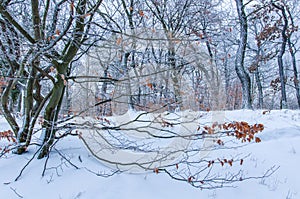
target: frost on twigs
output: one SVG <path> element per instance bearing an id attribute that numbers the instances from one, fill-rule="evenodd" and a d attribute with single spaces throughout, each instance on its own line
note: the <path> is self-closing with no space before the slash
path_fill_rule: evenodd
<path id="1" fill-rule="evenodd" d="M 197 188 L 204 189 L 211 189 L 220 188 L 228 186 L 232 186 L 233 183 L 250 179 L 256 179 L 268 177 L 274 173 L 279 167 L 272 167 L 260 176 L 247 176 L 243 170 L 244 165 L 248 163 L 247 159 L 250 155 L 244 155 L 241 153 L 237 155 L 234 155 L 233 151 L 235 147 L 233 140 L 238 140 L 237 147 L 241 147 L 240 143 L 247 143 L 251 142 L 258 143 L 262 140 L 256 135 L 264 130 L 264 124 L 254 124 L 252 125 L 243 121 L 239 122 L 235 121 L 233 122 L 218 124 L 216 122 L 209 126 L 198 127 L 198 137 L 210 137 L 213 141 L 213 146 L 210 147 L 211 153 L 205 157 L 196 157 L 200 150 L 195 148 L 187 150 L 184 159 L 170 167 L 157 168 L 153 171 L 156 173 L 165 173 L 175 180 L 184 181 Z M 219 149 L 226 149 L 223 154 Z"/>
<path id="2" fill-rule="evenodd" d="M 233 182 L 238 182 L 253 178 L 262 178 L 271 175 L 277 168 L 272 168 L 265 173 L 259 176 L 250 173 L 246 175 L 243 169 L 247 169 L 251 161 L 248 160 L 249 156 L 248 151 L 246 155 L 236 149 L 241 147 L 250 142 L 257 143 L 262 141 L 257 135 L 264 130 L 264 124 L 250 124 L 244 121 L 224 122 L 214 122 L 215 120 L 208 125 L 202 125 L 208 115 L 213 114 L 209 112 L 201 114 L 187 111 L 178 113 L 163 113 L 133 112 L 120 116 L 92 119 L 84 118 L 82 121 L 78 119 L 73 121 L 79 125 L 78 136 L 84 143 L 92 154 L 103 164 L 111 168 L 122 172 L 135 173 L 146 173 L 150 172 L 159 175 L 166 175 L 175 180 L 179 181 L 186 182 L 194 187 L 204 189 L 211 189 L 220 188 L 226 186 L 232 186 Z"/>

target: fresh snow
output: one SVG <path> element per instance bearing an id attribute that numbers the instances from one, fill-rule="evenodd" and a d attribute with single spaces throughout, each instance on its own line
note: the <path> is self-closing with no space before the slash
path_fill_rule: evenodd
<path id="1" fill-rule="evenodd" d="M 261 176 L 265 171 L 274 166 L 280 168 L 269 178 L 247 180 L 232 185 L 235 187 L 212 190 L 202 190 L 194 188 L 187 183 L 175 181 L 163 173 L 157 174 L 150 172 L 136 174 L 124 173 L 118 174 L 105 178 L 95 174 L 110 174 L 110 169 L 94 158 L 78 137 L 67 137 L 58 142 L 55 148 L 80 169 L 75 168 L 64 160 L 55 150 L 50 154 L 45 175 L 41 177 L 46 159 L 39 160 L 35 158 L 23 172 L 18 181 L 14 181 L 26 163 L 31 159 L 37 147 L 31 146 L 26 154 L 20 156 L 13 154 L 9 154 L 5 157 L 0 159 L 0 199 L 17 199 L 21 198 L 28 199 L 70 199 L 119 198 L 126 199 L 139 198 L 143 199 L 164 198 L 180 199 L 185 198 L 207 198 L 232 199 L 239 198 L 248 199 L 261 198 L 284 199 L 295 199 L 300 198 L 300 186 L 298 168 L 300 161 L 300 111 L 286 110 L 272 110 L 264 115 L 262 110 L 252 111 L 248 110 L 224 111 L 224 121 L 246 121 L 251 124 L 260 123 L 264 124 L 265 130 L 258 135 L 263 142 L 249 144 L 244 147 L 221 152 L 220 154 L 234 155 L 239 154 L 250 155 L 245 161 L 244 165 L 240 166 L 248 176 Z M 0 130 L 6 130 L 10 127 L 0 115 Z M 0 147 L 5 144 L 5 140 L 0 140 Z"/>

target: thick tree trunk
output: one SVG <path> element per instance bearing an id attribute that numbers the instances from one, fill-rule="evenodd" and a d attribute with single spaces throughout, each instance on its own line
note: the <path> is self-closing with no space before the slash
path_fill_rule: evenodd
<path id="1" fill-rule="evenodd" d="M 286 78 L 284 72 L 283 56 L 285 52 L 288 38 L 287 33 L 286 34 L 288 27 L 288 18 L 285 11 L 285 8 L 282 6 L 277 5 L 273 2 L 272 4 L 273 6 L 281 11 L 283 19 L 283 28 L 281 31 L 282 41 L 279 53 L 277 58 L 279 70 L 280 79 L 281 89 L 281 106 L 280 108 L 284 109 L 288 108 L 287 103 L 286 88 L 285 83 L 286 85 Z"/>
<path id="2" fill-rule="evenodd" d="M 43 129 L 42 140 L 42 144 L 43 144 L 40 152 L 38 156 L 38 159 L 42 158 L 48 155 L 49 150 L 54 141 L 56 130 L 57 124 L 58 114 L 60 110 L 61 106 L 60 106 L 62 101 L 65 89 L 64 80 L 61 76 L 62 75 L 57 75 L 58 80 L 54 86 L 51 97 L 47 106 L 46 107 L 44 117 Z"/>
<path id="3" fill-rule="evenodd" d="M 239 79 L 240 79 L 242 86 L 242 98 L 243 96 L 242 103 L 242 108 L 248 109 L 252 109 L 251 88 L 251 81 L 249 75 L 246 71 L 244 65 L 245 54 L 246 50 L 247 38 L 247 30 L 248 32 L 247 19 L 246 14 L 244 9 L 243 0 L 236 0 L 237 10 L 239 18 L 240 28 L 240 39 L 235 61 L 235 69 Z"/>
<path id="4" fill-rule="evenodd" d="M 76 24 L 73 33 L 73 38 L 65 47 L 64 55 L 61 58 L 61 62 L 54 60 L 52 61 L 57 71 L 56 79 L 57 79 L 52 90 L 50 98 L 48 103 L 45 109 L 44 118 L 42 140 L 42 146 L 39 154 L 37 159 L 40 159 L 47 156 L 49 152 L 50 148 L 54 142 L 57 125 L 58 116 L 61 106 L 65 90 L 65 79 L 69 65 L 76 55 L 82 42 L 83 34 L 85 25 L 84 21 L 85 19 L 81 17 L 76 18 Z M 85 14 L 87 1 L 85 0 L 80 0 L 77 6 L 76 11 L 79 16 Z"/>

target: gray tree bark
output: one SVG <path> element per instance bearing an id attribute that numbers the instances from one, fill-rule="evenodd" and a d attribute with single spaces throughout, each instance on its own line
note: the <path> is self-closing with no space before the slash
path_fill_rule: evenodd
<path id="1" fill-rule="evenodd" d="M 287 12 L 291 21 L 292 29 L 291 33 L 288 38 L 287 40 L 289 48 L 289 50 L 292 60 L 292 64 L 294 77 L 293 80 L 295 88 L 295 91 L 297 99 L 298 108 L 300 109 L 300 94 L 299 77 L 297 67 L 296 56 L 296 52 L 295 47 L 291 40 L 292 32 L 293 34 L 295 26 L 293 17 L 289 9 L 287 9 Z"/>
<path id="2" fill-rule="evenodd" d="M 294 49 L 293 51 L 293 46 L 289 38 L 288 40 L 289 49 L 292 59 L 293 72 L 294 76 L 293 81 L 295 87 L 295 91 L 297 99 L 298 108 L 300 109 L 300 94 L 299 77 L 297 68 L 296 55 Z"/>
<path id="3" fill-rule="evenodd" d="M 284 109 L 288 108 L 287 102 L 286 89 L 286 78 L 284 72 L 283 56 L 285 53 L 288 37 L 286 32 L 288 28 L 288 20 L 285 9 L 283 6 L 277 5 L 273 2 L 272 1 L 272 5 L 279 10 L 280 10 L 283 18 L 283 28 L 281 31 L 282 41 L 279 53 L 277 59 L 279 70 L 280 79 L 281 91 L 281 104 L 280 108 Z"/>
<path id="4" fill-rule="evenodd" d="M 85 26 L 84 18 L 80 17 L 76 19 L 76 23 L 73 35 L 73 39 L 66 47 L 66 51 L 64 55 L 62 55 L 62 62 L 54 62 L 55 67 L 57 70 L 56 81 L 52 90 L 50 98 L 48 103 L 45 109 L 44 119 L 45 121 L 43 125 L 43 136 L 42 141 L 43 145 L 39 154 L 38 159 L 42 158 L 48 155 L 50 148 L 54 141 L 55 136 L 58 117 L 58 114 L 60 110 L 64 94 L 65 88 L 65 78 L 67 74 L 68 67 L 70 63 L 76 55 L 81 45 Z M 81 0 L 78 4 L 76 11 L 79 16 L 85 15 L 87 0 Z"/>
<path id="5" fill-rule="evenodd" d="M 251 87 L 251 82 L 249 75 L 246 71 L 244 65 L 244 64 L 246 49 L 248 30 L 247 17 L 245 12 L 245 8 L 243 2 L 243 0 L 234 0 L 236 1 L 237 11 L 239 17 L 240 31 L 240 37 L 238 49 L 236 54 L 235 65 L 235 69 L 238 77 L 241 82 L 242 86 L 242 98 L 243 96 L 242 103 L 242 108 L 247 109 L 252 109 Z"/>

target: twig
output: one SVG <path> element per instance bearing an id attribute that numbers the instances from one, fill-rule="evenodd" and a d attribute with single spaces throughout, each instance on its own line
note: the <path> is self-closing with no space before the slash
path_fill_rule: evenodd
<path id="1" fill-rule="evenodd" d="M 72 166 L 76 169 L 79 169 L 79 167 L 78 167 L 74 164 L 61 153 L 58 149 L 54 148 L 57 153 L 65 160 Z"/>
<path id="2" fill-rule="evenodd" d="M 45 176 L 45 172 L 47 168 L 47 164 L 50 156 L 50 151 L 52 150 L 49 150 L 49 151 L 46 158 L 43 169 L 42 176 L 43 178 Z"/>
<path id="3" fill-rule="evenodd" d="M 10 188 L 19 198 L 23 198 L 23 196 L 19 194 L 16 190 L 17 189 L 15 189 L 11 187 Z"/>
<path id="4" fill-rule="evenodd" d="M 113 175 L 121 173 L 121 171 L 119 170 L 111 171 L 111 173 L 101 173 L 93 171 L 85 167 L 84 168 L 85 170 L 99 177 L 102 177 L 107 178 L 113 176 Z"/>
<path id="5" fill-rule="evenodd" d="M 38 153 L 42 147 L 42 145 L 34 154 L 31 159 L 27 162 L 20 172 L 18 176 L 16 177 L 15 181 L 18 181 L 25 169 L 31 162 L 35 157 Z"/>
<path id="6" fill-rule="evenodd" d="M 68 158 L 57 149 L 56 150 L 55 146 L 59 140 L 64 137 L 63 135 L 61 138 L 58 138 L 50 148 L 49 152 L 47 156 L 46 161 L 45 161 L 43 170 L 42 175 L 44 178 L 45 174 L 45 173 L 47 169 L 47 164 L 50 157 L 50 153 L 53 149 L 67 162 L 76 169 L 80 169 L 80 168 L 71 162 Z M 64 135 L 69 135 L 69 133 L 65 134 Z"/>

